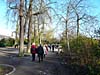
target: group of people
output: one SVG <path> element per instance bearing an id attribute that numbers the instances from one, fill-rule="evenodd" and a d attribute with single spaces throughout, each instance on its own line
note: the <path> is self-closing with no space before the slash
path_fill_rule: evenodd
<path id="1" fill-rule="evenodd" d="M 43 47 L 41 44 L 37 47 L 35 44 L 36 43 L 32 43 L 31 49 L 30 50 L 32 51 L 30 51 L 32 55 L 32 61 L 35 61 L 35 56 L 37 53 L 39 61 L 39 62 L 44 60 L 42 59 L 45 58 L 45 54 L 46 56 L 48 52 L 48 47 L 46 43 Z"/>

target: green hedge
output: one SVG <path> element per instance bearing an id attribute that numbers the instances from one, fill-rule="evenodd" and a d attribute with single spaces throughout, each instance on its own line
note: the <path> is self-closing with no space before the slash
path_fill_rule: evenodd
<path id="1" fill-rule="evenodd" d="M 15 42 L 16 41 L 12 38 L 4 38 L 0 40 L 0 47 L 13 46 Z"/>

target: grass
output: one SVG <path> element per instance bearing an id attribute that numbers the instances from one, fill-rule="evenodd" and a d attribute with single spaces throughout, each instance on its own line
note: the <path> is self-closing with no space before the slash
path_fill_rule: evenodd
<path id="1" fill-rule="evenodd" d="M 1 65 L 0 66 L 0 75 L 4 75 L 12 71 L 13 70 L 12 67 Z"/>

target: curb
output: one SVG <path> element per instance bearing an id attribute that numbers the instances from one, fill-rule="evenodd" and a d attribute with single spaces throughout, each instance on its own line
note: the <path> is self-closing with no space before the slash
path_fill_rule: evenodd
<path id="1" fill-rule="evenodd" d="M 1 65 L 7 66 L 12 68 L 14 69 L 10 72 L 4 75 L 9 75 L 15 72 L 15 70 L 16 70 L 14 66 L 7 64 L 0 64 Z"/>

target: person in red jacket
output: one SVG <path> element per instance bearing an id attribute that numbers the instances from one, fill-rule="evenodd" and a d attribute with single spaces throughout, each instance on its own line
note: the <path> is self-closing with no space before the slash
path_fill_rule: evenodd
<path id="1" fill-rule="evenodd" d="M 36 47 L 35 43 L 32 43 L 31 50 L 32 57 L 32 61 L 35 61 L 35 57 L 36 51 Z"/>

